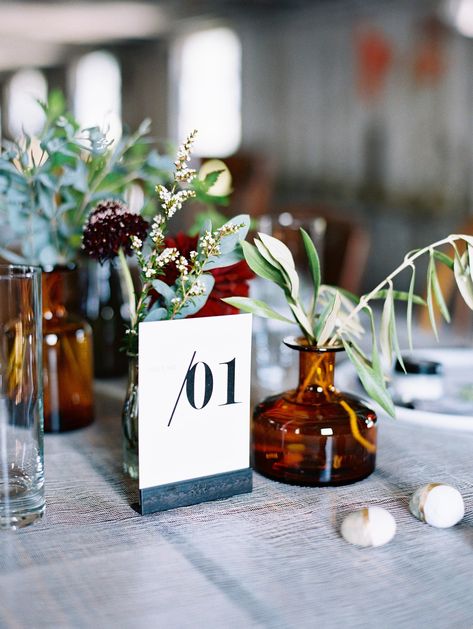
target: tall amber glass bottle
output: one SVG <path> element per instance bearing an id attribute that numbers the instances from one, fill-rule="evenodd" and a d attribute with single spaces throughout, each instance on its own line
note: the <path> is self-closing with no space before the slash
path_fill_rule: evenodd
<path id="1" fill-rule="evenodd" d="M 45 430 L 51 432 L 60 432 L 85 427 L 93 421 L 93 367 L 92 334 L 90 325 L 76 314 L 78 307 L 78 279 L 77 270 L 73 267 L 55 267 L 51 270 L 46 269 L 42 276 L 43 300 L 43 363 L 44 385 L 44 408 Z"/>
<path id="2" fill-rule="evenodd" d="M 376 414 L 353 395 L 339 392 L 334 385 L 335 353 L 343 348 L 321 348 L 307 344 L 306 340 L 291 338 L 285 340 L 286 345 L 299 352 L 299 382 L 297 388 L 268 398 L 255 408 L 252 425 L 252 462 L 255 469 L 267 477 L 287 483 L 314 486 L 349 484 L 360 480 L 372 473 L 375 467 L 376 447 Z"/>

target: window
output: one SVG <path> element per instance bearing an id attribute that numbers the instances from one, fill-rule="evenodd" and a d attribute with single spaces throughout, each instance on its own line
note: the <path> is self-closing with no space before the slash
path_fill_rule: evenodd
<path id="1" fill-rule="evenodd" d="M 10 80 L 7 87 L 7 129 L 12 137 L 18 139 L 25 133 L 31 136 L 37 135 L 41 130 L 45 121 L 45 117 L 42 109 L 36 101 L 38 100 L 47 101 L 47 83 L 45 77 L 42 72 L 34 69 L 25 69 L 14 74 Z"/>
<path id="2" fill-rule="evenodd" d="M 121 119 L 121 74 L 118 62 L 112 54 L 104 51 L 98 51 L 88 54 L 79 59 L 75 66 L 73 74 L 73 106 L 74 114 L 82 128 L 97 126 L 106 131 L 109 139 L 115 140 L 119 138 L 122 130 Z"/>
<path id="3" fill-rule="evenodd" d="M 177 128 L 178 140 L 182 141 L 192 129 L 198 129 L 199 135 L 195 145 L 195 154 L 216 157 L 224 157 L 233 153 L 238 149 L 241 139 L 241 47 L 239 39 L 233 31 L 227 28 L 221 27 L 190 34 L 179 41 L 175 49 L 175 60 L 177 92 Z"/>

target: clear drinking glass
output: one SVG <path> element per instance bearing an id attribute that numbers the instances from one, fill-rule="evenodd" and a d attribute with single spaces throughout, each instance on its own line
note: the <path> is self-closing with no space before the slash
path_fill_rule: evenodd
<path id="1" fill-rule="evenodd" d="M 32 523 L 41 517 L 44 511 L 43 432 L 42 348 L 41 273 L 39 268 L 24 266 L 0 266 L 0 528 L 18 528 Z"/>

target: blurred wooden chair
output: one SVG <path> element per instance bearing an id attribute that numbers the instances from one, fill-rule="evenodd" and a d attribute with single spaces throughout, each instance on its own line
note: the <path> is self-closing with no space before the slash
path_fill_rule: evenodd
<path id="1" fill-rule="evenodd" d="M 289 205 L 280 210 L 277 215 L 271 215 L 272 227 L 271 231 L 274 236 L 280 238 L 289 246 L 298 264 L 308 264 L 299 233 L 299 227 L 304 227 L 311 235 L 318 249 L 321 260 L 323 281 L 327 284 L 337 285 L 356 294 L 360 292 L 362 281 L 368 258 L 370 243 L 370 237 L 366 228 L 359 222 L 328 205 L 319 204 L 315 205 Z"/>

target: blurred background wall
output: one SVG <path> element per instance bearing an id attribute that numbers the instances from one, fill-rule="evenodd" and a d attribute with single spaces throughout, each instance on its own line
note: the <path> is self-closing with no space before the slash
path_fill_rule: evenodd
<path id="1" fill-rule="evenodd" d="M 458 230 L 471 214 L 473 187 L 473 39 L 473 0 L 252 0 L 187 0 L 143 2 L 0 2 L 0 58 L 1 132 L 4 139 L 26 132 L 34 134 L 42 123 L 33 97 L 44 98 L 48 89 L 59 87 L 66 93 L 72 110 L 84 125 L 108 125 L 111 134 L 119 135 L 123 123 L 134 129 L 148 115 L 153 121 L 153 132 L 158 142 L 179 140 L 194 126 L 200 131 L 199 155 L 226 158 L 235 178 L 234 210 L 272 216 L 274 224 L 295 219 L 335 218 L 361 226 L 368 238 L 359 238 L 352 247 L 370 248 L 369 262 L 364 261 L 360 287 L 367 288 L 386 274 L 408 251 L 446 233 Z"/>

